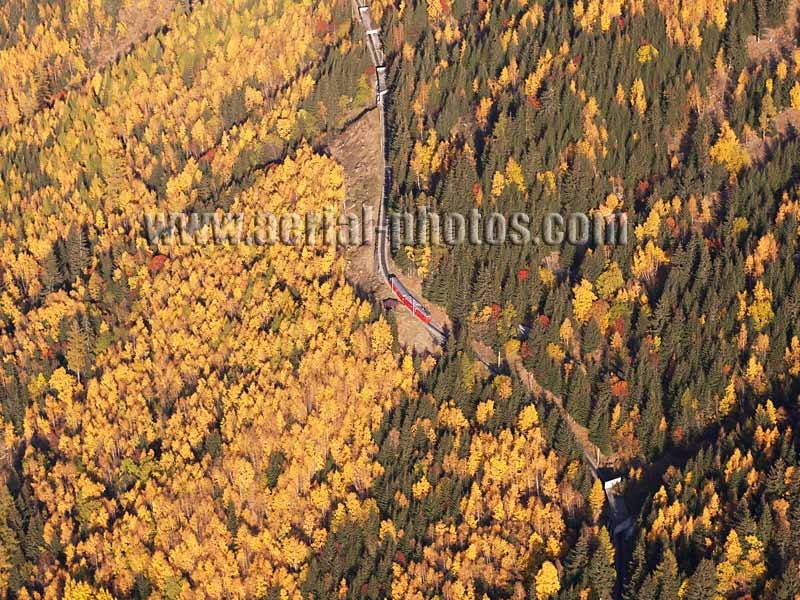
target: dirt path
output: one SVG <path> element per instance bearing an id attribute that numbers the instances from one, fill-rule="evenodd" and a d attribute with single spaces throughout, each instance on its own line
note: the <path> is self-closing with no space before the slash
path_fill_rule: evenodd
<path id="1" fill-rule="evenodd" d="M 588 429 L 577 422 L 567 411 L 561 397 L 542 387 L 533 375 L 523 365 L 521 358 L 515 357 L 510 366 L 534 397 L 543 398 L 548 402 L 556 406 L 570 429 L 574 438 L 582 450 L 586 458 L 595 470 L 607 464 L 609 460 L 590 439 Z"/>
<path id="2" fill-rule="evenodd" d="M 756 136 L 752 139 L 745 142 L 744 146 L 752 162 L 758 164 L 763 164 L 766 160 L 770 153 L 772 148 L 788 135 L 791 130 L 800 131 L 800 109 L 789 108 L 784 110 L 777 114 L 773 121 L 775 133 L 764 138 Z"/>
<path id="3" fill-rule="evenodd" d="M 747 40 L 747 54 L 751 64 L 748 69 L 752 72 L 760 70 L 767 63 L 773 63 L 783 59 L 788 60 L 797 47 L 800 36 L 800 0 L 793 0 L 787 8 L 785 22 L 779 27 L 768 29 L 760 36 L 749 36 Z M 755 163 L 763 163 L 769 155 L 771 148 L 788 134 L 792 129 L 800 131 L 800 110 L 789 108 L 780 112 L 775 118 L 773 122 L 775 133 L 765 138 L 757 137 L 746 141 L 745 147 L 751 160 Z"/>
<path id="4" fill-rule="evenodd" d="M 367 118 L 361 119 L 332 146 L 332 154 L 345 168 L 346 210 L 360 210 L 365 206 L 372 207 L 372 214 L 382 215 L 386 176 L 382 159 L 384 138 L 382 96 L 387 90 L 381 71 L 385 72 L 380 40 L 371 22 L 367 9 L 354 0 L 354 6 L 359 13 L 367 34 L 373 61 L 378 71 L 376 87 L 378 108 L 371 127 Z M 366 245 L 350 251 L 348 275 L 357 287 L 380 297 L 393 294 L 384 280 L 395 270 L 386 247 L 386 239 L 383 227 L 378 228 L 378 246 Z M 583 451 L 594 478 L 602 481 L 603 474 L 597 468 L 605 464 L 606 459 L 589 438 L 588 430 L 576 422 L 566 410 L 560 397 L 541 387 L 524 367 L 520 358 L 516 356 L 511 366 L 535 397 L 543 397 L 557 407 Z M 617 495 L 612 485 L 603 487 L 609 503 L 609 526 L 615 546 L 617 577 L 615 596 L 620 596 L 627 556 L 625 541 L 632 532 L 631 520 L 628 516 L 623 497 Z M 400 343 L 417 351 L 431 352 L 440 346 L 420 321 L 405 309 L 396 312 Z M 437 335 L 441 339 L 444 330 L 451 327 L 450 319 L 443 308 L 427 302 L 427 307 L 439 328 Z M 489 348 L 472 339 L 471 344 L 476 355 L 491 371 L 495 354 Z M 419 277 L 404 275 L 402 280 L 409 291 L 419 299 L 424 298 Z M 361 122 L 366 124 L 362 127 L 356 127 Z"/>
<path id="5" fill-rule="evenodd" d="M 767 29 L 762 36 L 749 36 L 746 41 L 748 59 L 753 63 L 760 64 L 766 61 L 772 61 L 788 55 L 797 45 L 797 39 L 800 28 L 800 0 L 794 0 L 787 8 L 785 22 L 779 27 Z"/>
<path id="6" fill-rule="evenodd" d="M 329 145 L 332 157 L 344 167 L 345 196 L 344 212 L 356 215 L 361 219 L 363 215 L 362 207 L 370 207 L 375 220 L 377 219 L 382 177 L 380 162 L 374 159 L 381 152 L 379 130 L 379 115 L 377 109 L 366 113 L 334 138 Z M 392 291 L 377 275 L 374 250 L 371 243 L 345 249 L 348 281 L 363 295 L 371 295 L 378 301 L 395 297 Z M 418 353 L 435 352 L 439 349 L 422 323 L 401 306 L 394 310 L 398 329 L 398 341 L 404 349 Z M 410 286 L 414 294 L 420 291 Z"/>

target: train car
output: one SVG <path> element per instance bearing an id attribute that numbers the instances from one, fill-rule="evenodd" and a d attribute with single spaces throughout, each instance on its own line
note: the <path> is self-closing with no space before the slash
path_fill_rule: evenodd
<path id="1" fill-rule="evenodd" d="M 431 321 L 431 315 L 413 294 L 407 290 L 396 276 L 390 274 L 389 279 L 389 285 L 402 303 L 418 318 L 426 324 Z"/>

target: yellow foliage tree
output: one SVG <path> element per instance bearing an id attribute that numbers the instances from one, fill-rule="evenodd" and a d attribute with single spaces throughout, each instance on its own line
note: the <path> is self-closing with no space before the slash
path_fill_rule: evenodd
<path id="1" fill-rule="evenodd" d="M 62 600 L 114 600 L 114 597 L 104 589 L 94 590 L 90 585 L 85 582 L 80 582 L 76 581 L 71 578 L 67 578 L 62 596 Z"/>
<path id="2" fill-rule="evenodd" d="M 635 276 L 648 282 L 652 281 L 658 269 L 661 265 L 669 263 L 669 259 L 664 251 L 651 240 L 649 240 L 644 248 L 638 247 L 635 252 L 631 269 Z"/>
<path id="3" fill-rule="evenodd" d="M 741 592 L 751 589 L 755 586 L 766 571 L 766 567 L 764 563 L 764 550 L 763 543 L 754 535 L 745 536 L 745 543 L 742 544 L 736 530 L 732 529 L 728 535 L 724 547 L 724 560 L 717 565 L 717 592 L 723 596 L 734 590 Z"/>
<path id="4" fill-rule="evenodd" d="M 615 100 L 618 105 L 625 106 L 627 98 L 625 90 L 618 82 L 615 95 Z"/>
<path id="5" fill-rule="evenodd" d="M 745 376 L 747 380 L 756 392 L 760 394 L 765 392 L 767 388 L 767 380 L 763 366 L 759 361 L 755 355 L 751 355 L 748 361 Z"/>
<path id="6" fill-rule="evenodd" d="M 602 483 L 599 479 L 595 479 L 594 483 L 593 483 L 589 498 L 589 504 L 594 522 L 598 522 L 602 513 L 606 500 L 605 492 Z"/>
<path id="7" fill-rule="evenodd" d="M 505 177 L 508 183 L 516 185 L 520 191 L 524 192 L 526 188 L 525 179 L 521 167 L 517 161 L 512 157 L 509 160 L 506 166 Z"/>
<path id="8" fill-rule="evenodd" d="M 720 402 L 719 407 L 720 415 L 724 416 L 728 415 L 736 404 L 737 400 L 735 386 L 735 382 L 732 378 L 725 390 L 723 397 Z"/>
<path id="9" fill-rule="evenodd" d="M 645 91 L 643 81 L 638 77 L 634 82 L 631 89 L 631 106 L 636 109 L 640 116 L 644 116 L 647 109 L 647 102 L 645 96 Z"/>
<path id="10" fill-rule="evenodd" d="M 791 107 L 794 109 L 800 109 L 800 82 L 795 82 L 794 86 L 790 89 L 790 97 Z"/>
<path id="11" fill-rule="evenodd" d="M 540 90 L 542 82 L 549 71 L 553 61 L 553 57 L 551 52 L 548 48 L 543 55 L 538 58 L 535 70 L 528 76 L 525 82 L 524 89 L 526 96 L 530 99 L 535 99 Z"/>
<path id="12" fill-rule="evenodd" d="M 747 257 L 745 265 L 746 272 L 755 278 L 759 278 L 763 275 L 765 270 L 764 265 L 777 260 L 778 254 L 778 248 L 777 241 L 770 231 L 760 239 L 753 254 Z"/>
<path id="13" fill-rule="evenodd" d="M 748 307 L 747 313 L 753 321 L 753 325 L 757 331 L 762 329 L 771 322 L 774 317 L 774 313 L 772 307 L 772 293 L 759 279 L 753 293 L 754 299 L 753 303 Z"/>
<path id="14" fill-rule="evenodd" d="M 800 340 L 797 336 L 793 336 L 790 344 L 785 351 L 785 361 L 791 375 L 796 377 L 800 375 Z"/>
<path id="15" fill-rule="evenodd" d="M 555 596 L 560 590 L 560 583 L 557 569 L 553 563 L 545 560 L 535 577 L 536 595 L 537 600 L 543 600 Z"/>
<path id="16" fill-rule="evenodd" d="M 427 187 L 428 181 L 432 171 L 433 160 L 437 147 L 437 140 L 436 131 L 431 128 L 427 140 L 424 144 L 419 141 L 415 143 L 413 155 L 410 164 L 417 177 L 417 184 L 421 187 Z"/>
<path id="17" fill-rule="evenodd" d="M 723 121 L 722 127 L 716 142 L 710 151 L 710 156 L 713 162 L 718 163 L 724 163 L 731 174 L 735 174 L 750 165 L 750 158 L 746 151 L 740 144 L 738 138 L 731 128 L 727 121 Z"/>
<path id="18" fill-rule="evenodd" d="M 645 44 L 640 46 L 637 52 L 637 56 L 639 63 L 644 64 L 649 62 L 655 58 L 659 55 L 659 51 L 655 47 L 650 44 Z"/>
<path id="19" fill-rule="evenodd" d="M 488 118 L 493 104 L 492 97 L 485 97 L 481 99 L 476 108 L 475 116 L 479 127 L 483 129 L 487 127 L 488 123 Z"/>
<path id="20" fill-rule="evenodd" d="M 598 299 L 594 293 L 592 283 L 584 278 L 581 282 L 573 287 L 573 313 L 577 321 L 582 325 L 588 321 L 593 304 Z"/>
<path id="21" fill-rule="evenodd" d="M 506 182 L 504 175 L 501 171 L 496 171 L 492 179 L 491 194 L 492 199 L 495 200 L 501 196 L 505 188 Z"/>
<path id="22" fill-rule="evenodd" d="M 426 476 L 422 475 L 424 476 L 417 482 L 412 485 L 412 491 L 414 498 L 419 499 L 424 498 L 429 493 L 431 489 L 431 485 Z"/>

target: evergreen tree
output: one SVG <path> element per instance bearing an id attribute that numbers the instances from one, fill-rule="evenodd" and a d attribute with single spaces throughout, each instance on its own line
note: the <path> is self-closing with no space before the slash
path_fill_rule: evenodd
<path id="1" fill-rule="evenodd" d="M 698 566 L 693 575 L 689 578 L 684 597 L 687 600 L 714 600 L 717 596 L 717 583 L 716 568 L 712 560 L 707 559 L 703 559 Z"/>
<path id="2" fill-rule="evenodd" d="M 589 552 L 590 534 L 588 528 L 584 526 L 575 544 L 570 550 L 565 560 L 565 574 L 569 585 L 576 586 L 581 586 L 585 581 L 586 573 L 586 569 L 589 559 Z"/>
<path id="3" fill-rule="evenodd" d="M 588 425 L 590 408 L 590 384 L 585 373 L 581 368 L 577 368 L 573 372 L 570 382 L 566 407 L 571 416 L 579 423 L 584 426 Z"/>
<path id="4" fill-rule="evenodd" d="M 89 341 L 84 330 L 77 319 L 74 319 L 69 322 L 67 333 L 65 356 L 68 368 L 80 378 L 89 365 Z"/>
<path id="5" fill-rule="evenodd" d="M 76 226 L 71 229 L 66 240 L 67 260 L 67 265 L 69 273 L 69 277 L 73 280 L 78 277 L 82 276 L 89 263 L 89 258 L 86 246 L 85 234 L 82 228 Z"/>
<path id="6" fill-rule="evenodd" d="M 608 533 L 605 527 L 601 527 L 595 541 L 595 548 L 592 555 L 588 570 L 589 579 L 593 590 L 599 600 L 609 600 L 613 597 L 612 594 L 616 577 L 614 562 L 615 552 Z"/>

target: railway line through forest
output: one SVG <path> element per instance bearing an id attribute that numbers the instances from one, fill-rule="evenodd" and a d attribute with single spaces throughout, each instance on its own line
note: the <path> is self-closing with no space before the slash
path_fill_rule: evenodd
<path id="1" fill-rule="evenodd" d="M 443 345 L 447 340 L 447 335 L 443 327 L 434 322 L 420 300 L 411 294 L 389 267 L 389 231 L 387 209 L 391 174 L 387 164 L 388 148 L 386 137 L 385 99 L 388 94 L 388 80 L 380 30 L 372 20 L 369 7 L 360 0 L 353 0 L 354 9 L 365 31 L 368 49 L 376 72 L 376 107 L 379 112 L 382 182 L 378 207 L 378 223 L 375 237 L 374 262 L 378 277 L 387 284 L 413 314 L 425 323 L 427 330 L 438 344 Z M 628 542 L 633 532 L 633 518 L 629 515 L 624 497 L 616 488 L 623 480 L 603 467 L 599 451 L 588 439 L 577 430 L 577 424 L 567 412 L 561 399 L 533 382 L 532 376 L 524 377 L 520 375 L 534 397 L 543 397 L 557 408 L 568 425 L 588 464 L 593 478 L 602 482 L 607 502 L 607 522 L 610 535 L 615 548 L 617 581 L 615 588 L 615 596 L 620 597 L 625 575 L 625 569 L 629 555 Z M 492 362 L 476 351 L 475 356 L 492 372 L 498 372 Z M 520 324 L 519 329 L 520 336 L 526 336 L 530 329 Z"/>
<path id="2" fill-rule="evenodd" d="M 372 21 L 369 7 L 360 0 L 353 0 L 353 4 L 366 35 L 367 45 L 376 74 L 376 107 L 379 113 L 380 143 L 381 150 L 380 157 L 383 178 L 378 205 L 378 224 L 376 228 L 374 264 L 379 278 L 387 284 L 414 316 L 420 319 L 436 343 L 443 345 L 447 339 L 447 335 L 443 327 L 432 320 L 431 315 L 420 301 L 403 285 L 398 276 L 392 273 L 389 267 L 389 229 L 387 212 L 390 172 L 387 163 L 388 146 L 386 140 L 386 131 L 384 99 L 388 93 L 387 70 L 380 32 Z"/>

